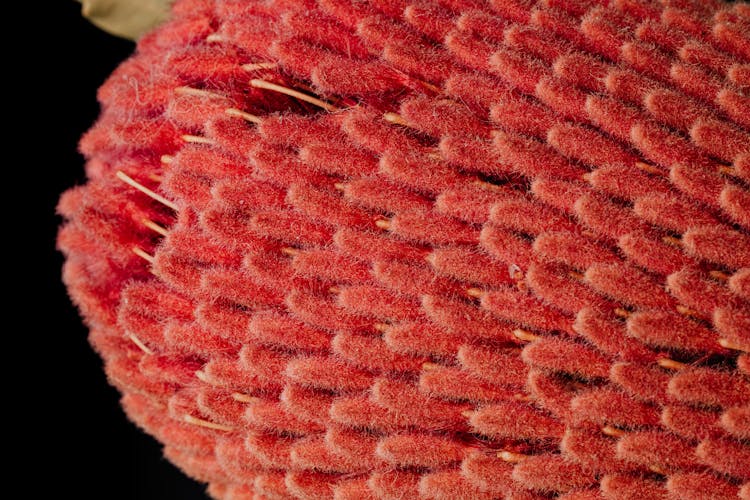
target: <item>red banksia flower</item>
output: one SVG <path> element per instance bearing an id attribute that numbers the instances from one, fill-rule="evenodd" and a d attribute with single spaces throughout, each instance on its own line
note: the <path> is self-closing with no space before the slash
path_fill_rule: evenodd
<path id="1" fill-rule="evenodd" d="M 750 498 L 750 5 L 698 0 L 438 0 L 434 2 L 322 0 L 177 0 L 170 20 L 140 40 L 136 55 L 121 65 L 99 91 L 102 117 L 81 141 L 89 182 L 62 195 L 59 245 L 66 256 L 64 279 L 130 418 L 164 445 L 165 456 L 219 498 L 451 499 Z"/>

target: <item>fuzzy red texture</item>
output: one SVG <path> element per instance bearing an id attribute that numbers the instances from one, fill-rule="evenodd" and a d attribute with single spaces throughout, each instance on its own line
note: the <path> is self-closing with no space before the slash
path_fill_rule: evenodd
<path id="1" fill-rule="evenodd" d="M 89 183 L 63 194 L 58 209 L 66 220 L 57 240 L 67 258 L 62 277 L 91 330 L 90 338 L 131 419 L 165 445 L 164 454 L 218 498 L 451 499 L 750 498 L 750 155 L 750 7 L 746 3 L 634 0 L 438 0 L 286 0 L 258 1 L 177 0 L 172 20 L 140 40 L 137 54 L 120 66 L 98 92 L 103 117 L 81 141 Z M 341 109 L 332 114 L 287 95 L 247 85 L 254 77 L 316 94 Z M 118 170 L 167 199 L 174 210 L 115 178 Z M 244 122 L 231 108 L 253 114 L 261 123 Z M 242 65 L 262 62 L 278 66 L 247 71 Z M 152 265 L 132 250 L 154 256 Z"/>

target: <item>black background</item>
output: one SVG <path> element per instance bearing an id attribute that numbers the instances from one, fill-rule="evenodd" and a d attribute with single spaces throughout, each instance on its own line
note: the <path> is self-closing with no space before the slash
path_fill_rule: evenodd
<path id="1" fill-rule="evenodd" d="M 87 343 L 87 333 L 60 280 L 62 257 L 55 249 L 55 235 L 61 222 L 54 210 L 61 192 L 84 181 L 83 160 L 77 152 L 77 141 L 99 115 L 95 92 L 110 72 L 134 50 L 134 44 L 100 31 L 80 17 L 80 4 L 72 0 L 54 0 L 46 2 L 24 2 L 39 12 L 25 12 L 5 20 L 18 19 L 27 34 L 42 39 L 44 51 L 25 48 L 21 38 L 5 48 L 20 49 L 19 73 L 3 100 L 19 112 L 18 140 L 39 137 L 39 147 L 22 152 L 27 161 L 5 163 L 26 177 L 16 183 L 5 183 L 5 189 L 19 189 L 29 206 L 9 213 L 23 216 L 19 230 L 23 238 L 16 239 L 21 261 L 31 260 L 19 266 L 25 278 L 23 283 L 34 295 L 21 294 L 20 302 L 34 306 L 24 324 L 44 326 L 14 328 L 6 332 L 25 340 L 25 351 L 17 350 L 20 357 L 32 354 L 30 361 L 43 369 L 33 377 L 8 371 L 5 381 L 20 380 L 21 398 L 30 410 L 27 416 L 4 427 L 2 433 L 19 435 L 22 441 L 14 466 L 36 475 L 39 479 L 23 486 L 31 498 L 172 499 L 206 499 L 205 487 L 187 478 L 162 457 L 160 445 L 129 422 L 119 406 L 119 393 L 107 384 L 100 360 Z M 6 358 L 13 357 L 16 350 L 6 349 Z M 4 482 L 21 480 L 4 474 Z M 5 148 L 19 149 L 6 140 Z"/>

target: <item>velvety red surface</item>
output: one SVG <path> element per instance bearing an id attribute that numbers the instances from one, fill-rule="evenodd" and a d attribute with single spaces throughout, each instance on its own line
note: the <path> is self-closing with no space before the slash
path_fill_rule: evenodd
<path id="1" fill-rule="evenodd" d="M 129 417 L 165 445 L 165 455 L 219 498 L 467 498 L 747 498 L 750 493 L 750 128 L 750 6 L 709 1 L 439 0 L 435 2 L 320 0 L 230 1 L 180 0 L 171 21 L 140 41 L 137 54 L 122 65 L 99 91 L 102 118 L 82 140 L 89 182 L 62 196 L 59 245 L 67 257 L 63 276 Z M 338 108 L 333 112 L 251 83 L 256 78 L 315 94 Z M 161 202 L 123 181 L 130 179 L 164 197 Z M 254 63 L 274 63 L 270 69 L 242 67 Z M 230 109 L 253 114 L 249 122 Z"/>

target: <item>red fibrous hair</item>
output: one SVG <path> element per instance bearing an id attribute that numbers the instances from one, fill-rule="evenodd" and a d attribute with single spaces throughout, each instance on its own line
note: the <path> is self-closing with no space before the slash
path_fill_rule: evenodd
<path id="1" fill-rule="evenodd" d="M 747 498 L 750 493 L 750 44 L 750 7 L 745 3 L 570 0 L 439 0 L 435 2 L 323 0 L 177 0 L 171 20 L 139 41 L 138 50 L 99 90 L 102 118 L 81 141 L 89 182 L 62 196 L 59 246 L 67 256 L 63 279 L 91 330 L 90 339 L 130 418 L 164 444 L 165 456 L 220 498 L 450 499 Z"/>

